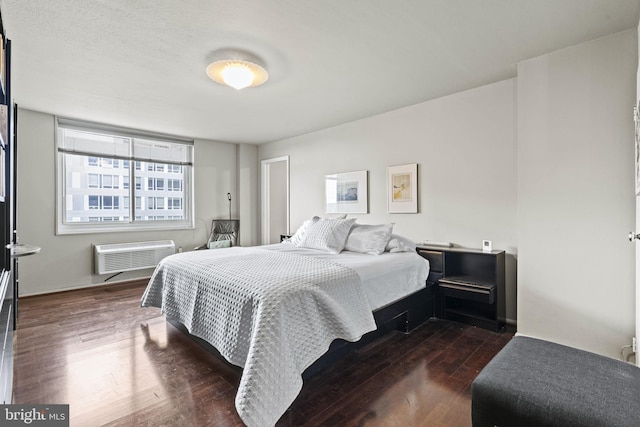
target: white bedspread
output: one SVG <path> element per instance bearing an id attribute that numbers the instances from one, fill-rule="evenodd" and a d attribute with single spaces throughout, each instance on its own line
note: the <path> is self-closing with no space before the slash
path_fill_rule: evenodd
<path id="1" fill-rule="evenodd" d="M 208 341 L 231 363 L 244 368 L 236 399 L 236 409 L 247 426 L 263 426 L 274 425 L 300 392 L 302 385 L 301 373 L 326 351 L 333 340 L 339 338 L 356 342 L 364 334 L 376 328 L 371 309 L 362 289 L 359 275 L 351 268 L 330 261 L 283 251 L 236 247 L 225 249 L 190 252 L 169 256 L 158 265 L 142 298 L 141 305 L 160 307 L 166 317 L 183 323 L 190 333 Z"/>
<path id="2" fill-rule="evenodd" d="M 332 254 L 319 250 L 297 247 L 291 244 L 279 243 L 260 247 L 269 250 L 285 251 L 327 260 L 346 266 L 356 271 L 360 277 L 364 290 L 372 310 L 381 308 L 425 287 L 429 271 L 429 262 L 415 252 L 402 252 L 392 253 L 386 252 L 378 256 L 348 251 L 343 251 L 338 254 Z"/>

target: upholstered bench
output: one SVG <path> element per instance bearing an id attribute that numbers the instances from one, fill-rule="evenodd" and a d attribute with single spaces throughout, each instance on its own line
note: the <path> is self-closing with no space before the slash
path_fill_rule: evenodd
<path id="1" fill-rule="evenodd" d="M 549 342 L 516 335 L 483 369 L 472 384 L 472 421 L 474 427 L 543 426 L 623 426 L 640 425 L 640 368 L 628 363 L 580 350 Z"/>

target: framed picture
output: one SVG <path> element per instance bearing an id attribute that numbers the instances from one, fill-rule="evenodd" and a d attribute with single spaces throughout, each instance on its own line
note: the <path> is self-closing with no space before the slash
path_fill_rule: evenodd
<path id="1" fill-rule="evenodd" d="M 634 113 L 635 135 L 635 192 L 636 196 L 640 195 L 640 98 L 634 108 Z"/>
<path id="2" fill-rule="evenodd" d="M 387 169 L 388 213 L 418 213 L 417 168 L 417 164 L 407 164 L 407 165 L 388 167 Z"/>
<path id="3" fill-rule="evenodd" d="M 325 176 L 326 208 L 326 213 L 368 213 L 368 171 L 361 171 L 328 175 Z"/>

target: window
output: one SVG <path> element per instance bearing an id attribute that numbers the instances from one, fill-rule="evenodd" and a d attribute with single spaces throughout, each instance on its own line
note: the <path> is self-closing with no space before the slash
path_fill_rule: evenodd
<path id="1" fill-rule="evenodd" d="M 147 200 L 147 209 L 150 210 L 165 210 L 164 197 L 148 197 Z"/>
<path id="2" fill-rule="evenodd" d="M 193 227 L 193 207 L 192 190 L 193 168 L 193 142 L 189 140 L 67 119 L 57 118 L 56 146 L 58 167 L 57 182 L 57 234 L 65 234 L 137 229 L 184 229 Z"/>
<path id="3" fill-rule="evenodd" d="M 168 191 L 182 191 L 182 181 L 178 179 L 168 179 L 167 182 Z"/>
<path id="4" fill-rule="evenodd" d="M 114 175 L 88 174 L 88 188 L 113 188 L 117 189 L 119 185 L 120 176 Z M 128 180 L 128 176 L 124 176 L 125 179 Z"/>
<path id="5" fill-rule="evenodd" d="M 112 188 L 117 189 L 119 186 L 119 176 L 113 175 L 103 175 L 102 178 L 102 187 L 100 188 Z"/>
<path id="6" fill-rule="evenodd" d="M 168 200 L 168 209 L 173 210 L 181 210 L 182 208 L 182 199 L 180 198 L 169 197 Z"/>
<path id="7" fill-rule="evenodd" d="M 88 208 L 91 209 L 99 209 L 100 203 L 99 201 L 100 197 L 100 196 L 95 195 L 92 195 L 88 196 Z"/>
<path id="8" fill-rule="evenodd" d="M 147 189 L 153 191 L 160 191 L 164 190 L 164 178 L 148 178 L 148 182 Z"/>
<path id="9" fill-rule="evenodd" d="M 147 171 L 165 172 L 165 164 L 159 163 L 147 163 Z M 175 165 L 178 166 L 179 168 L 179 165 Z"/>
<path id="10" fill-rule="evenodd" d="M 119 209 L 119 197 L 115 196 L 101 196 L 102 200 L 102 208 L 105 209 Z"/>
<path id="11" fill-rule="evenodd" d="M 100 216 L 98 217 L 93 216 L 89 217 L 89 222 L 106 222 L 119 221 L 120 219 L 121 218 L 110 216 Z"/>
<path id="12" fill-rule="evenodd" d="M 92 195 L 88 195 L 88 209 L 119 209 L 119 196 L 110 196 Z"/>

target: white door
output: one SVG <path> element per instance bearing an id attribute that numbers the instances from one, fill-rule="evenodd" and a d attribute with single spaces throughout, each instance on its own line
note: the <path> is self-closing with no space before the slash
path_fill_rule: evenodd
<path id="1" fill-rule="evenodd" d="M 262 160 L 262 222 L 261 220 L 262 237 L 261 244 L 279 243 L 281 234 L 289 234 L 289 160 L 288 156 Z"/>

